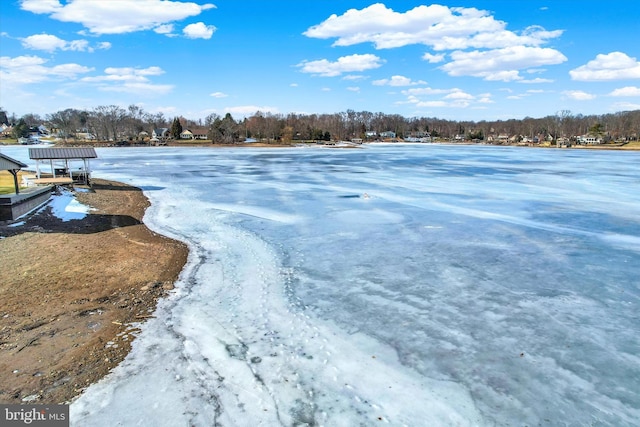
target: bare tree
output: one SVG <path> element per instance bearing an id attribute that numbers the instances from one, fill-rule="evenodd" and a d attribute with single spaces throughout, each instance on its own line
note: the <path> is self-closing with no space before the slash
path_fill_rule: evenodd
<path id="1" fill-rule="evenodd" d="M 74 134 L 79 124 L 80 111 L 73 109 L 66 109 L 54 113 L 47 116 L 48 122 L 59 130 L 59 133 L 63 138 L 66 142 L 68 137 Z"/>
<path id="2" fill-rule="evenodd" d="M 556 130 L 555 139 L 557 144 L 558 137 L 564 137 L 564 127 L 567 122 L 571 116 L 571 110 L 560 110 L 556 115 Z"/>
<path id="3" fill-rule="evenodd" d="M 99 106 L 94 109 L 91 115 L 91 117 L 96 134 L 105 140 L 111 140 L 115 141 L 118 137 L 120 131 L 127 116 L 127 111 L 122 108 L 115 105 L 110 105 L 108 106 Z"/>

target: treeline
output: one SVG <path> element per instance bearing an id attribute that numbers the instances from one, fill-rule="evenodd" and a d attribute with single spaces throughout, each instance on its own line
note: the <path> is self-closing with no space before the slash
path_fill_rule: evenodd
<path id="1" fill-rule="evenodd" d="M 73 138 L 80 133 L 93 135 L 97 140 L 137 140 L 159 128 L 169 128 L 177 140 L 176 129 L 198 129 L 206 131 L 207 139 L 217 143 L 235 143 L 250 138 L 270 142 L 285 142 L 316 140 L 329 140 L 374 139 L 383 132 L 392 132 L 399 138 L 429 133 L 433 138 L 450 139 L 461 136 L 467 139 L 483 140 L 490 136 L 502 135 L 527 137 L 540 136 L 556 138 L 590 134 L 596 134 L 609 140 L 637 140 L 640 133 L 640 110 L 599 115 L 575 115 L 566 109 L 548 117 L 489 121 L 461 121 L 424 117 L 405 118 L 401 115 L 348 110 L 340 113 L 326 114 L 277 114 L 258 111 L 254 114 L 241 120 L 235 120 L 231 114 L 221 115 L 211 114 L 203 119 L 192 120 L 181 117 L 166 118 L 162 113 L 151 114 L 134 104 L 126 108 L 111 105 L 97 107 L 91 110 L 64 109 L 42 117 L 36 114 L 28 114 L 18 118 L 0 111 L 0 123 L 6 122 L 19 132 L 43 125 L 52 130 L 61 138 Z"/>

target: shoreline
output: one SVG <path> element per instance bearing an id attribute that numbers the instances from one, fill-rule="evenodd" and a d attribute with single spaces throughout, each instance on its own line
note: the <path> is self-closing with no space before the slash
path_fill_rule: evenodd
<path id="1" fill-rule="evenodd" d="M 185 244 L 152 231 L 141 221 L 150 203 L 139 188 L 113 181 L 94 179 L 93 190 L 77 189 L 76 200 L 92 209 L 83 219 L 63 221 L 52 214 L 50 206 L 36 210 L 15 221 L 0 223 L 0 255 L 3 260 L 3 268 L 0 272 L 0 357 L 0 403 L 69 403 L 87 387 L 103 378 L 127 356 L 139 325 L 153 316 L 159 299 L 169 294 L 186 263 L 189 251 Z"/>
<path id="2" fill-rule="evenodd" d="M 624 144 L 576 145 L 564 147 L 533 145 L 478 143 L 469 141 L 454 142 L 454 141 L 415 142 L 399 141 L 372 141 L 360 143 L 353 143 L 349 141 L 338 141 L 350 143 L 348 146 L 344 146 L 332 144 L 319 144 L 306 142 L 290 143 L 249 143 L 227 144 L 211 143 L 209 142 L 197 143 L 185 141 L 170 141 L 162 147 L 207 148 L 219 149 L 238 148 L 297 148 L 301 147 L 332 148 L 360 148 L 367 145 L 384 144 L 413 145 L 448 145 L 502 147 L 554 149 L 565 150 L 569 149 L 588 150 L 631 151 L 640 151 L 640 145 L 636 142 L 631 142 L 632 146 L 628 147 L 629 143 Z M 157 147 L 146 143 L 133 143 L 129 146 L 116 147 L 113 143 L 84 141 L 74 142 L 59 142 L 44 141 L 43 143 L 63 147 L 88 146 L 98 148 L 119 148 L 124 149 L 136 147 L 148 147 L 153 148 Z M 4 144 L 0 143 L 0 146 L 4 146 L 21 145 L 19 144 Z"/>

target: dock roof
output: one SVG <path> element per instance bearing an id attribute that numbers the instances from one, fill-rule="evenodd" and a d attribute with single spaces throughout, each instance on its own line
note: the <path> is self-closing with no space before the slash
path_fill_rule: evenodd
<path id="1" fill-rule="evenodd" d="M 27 167 L 27 165 L 19 161 L 12 158 L 1 153 L 0 154 L 0 170 L 18 170 L 24 167 Z"/>
<path id="2" fill-rule="evenodd" d="M 56 147 L 52 148 L 29 148 L 29 155 L 30 159 L 38 160 L 61 159 L 80 159 L 97 158 L 97 155 L 93 147 Z"/>

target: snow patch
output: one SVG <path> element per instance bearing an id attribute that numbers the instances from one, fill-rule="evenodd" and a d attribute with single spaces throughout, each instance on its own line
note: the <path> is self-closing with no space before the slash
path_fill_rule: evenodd
<path id="1" fill-rule="evenodd" d="M 72 220 L 79 220 L 86 217 L 92 208 L 77 201 L 73 192 L 63 188 L 60 193 L 52 196 L 49 202 L 49 206 L 51 207 L 53 215 L 65 222 Z"/>

